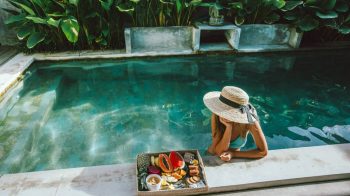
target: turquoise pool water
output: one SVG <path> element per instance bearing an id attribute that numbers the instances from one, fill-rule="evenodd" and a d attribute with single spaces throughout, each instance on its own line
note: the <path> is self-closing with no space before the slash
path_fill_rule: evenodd
<path id="1" fill-rule="evenodd" d="M 343 143 L 350 142 L 350 81 L 348 77 L 350 70 L 350 51 L 325 51 L 314 53 L 301 53 L 255 54 L 232 56 L 208 56 L 174 57 L 114 60 L 96 60 L 57 62 L 45 62 L 35 63 L 27 72 L 23 84 L 14 91 L 11 99 L 6 104 L 2 103 L 0 119 L 0 173 L 11 173 L 106 164 L 129 163 L 134 161 L 136 154 L 141 152 L 188 149 L 199 149 L 202 153 L 211 142 L 209 119 L 210 113 L 204 106 L 202 98 L 207 91 L 219 90 L 226 85 L 240 86 L 250 94 L 251 103 L 256 106 L 261 119 L 261 123 L 270 149 L 275 149 Z M 255 148 L 251 136 L 245 149 Z"/>

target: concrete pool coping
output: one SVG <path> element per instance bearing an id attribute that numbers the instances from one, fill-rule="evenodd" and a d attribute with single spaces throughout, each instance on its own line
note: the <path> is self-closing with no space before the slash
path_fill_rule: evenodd
<path id="1" fill-rule="evenodd" d="M 298 154 L 306 153 L 295 149 L 275 150 L 270 153 L 267 158 L 259 160 L 251 161 L 244 160 L 230 164 L 225 164 L 215 167 L 206 167 L 206 172 L 209 174 L 208 181 L 210 187 L 210 193 L 248 189 L 253 188 L 274 186 L 290 184 L 350 178 L 350 167 L 344 169 L 344 165 L 350 161 L 350 144 L 341 144 L 335 145 L 318 147 L 298 148 L 317 154 L 322 154 L 318 157 L 312 156 L 297 156 Z M 14 174 L 6 174 L 0 178 L 0 195 L 10 193 L 27 195 L 34 191 L 33 193 L 49 193 L 46 195 L 57 195 L 63 191 L 67 191 L 74 195 L 87 195 L 85 188 L 91 195 L 106 195 L 115 193 L 118 186 L 128 194 L 135 194 L 135 176 L 129 179 L 128 176 L 130 172 L 134 173 L 135 166 L 131 164 L 126 165 L 98 166 L 94 167 L 78 168 L 28 173 Z M 23 78 L 23 74 L 28 67 L 35 61 L 52 60 L 54 61 L 65 60 L 94 59 L 99 58 L 103 59 L 154 56 L 187 55 L 195 54 L 191 51 L 183 51 L 180 53 L 171 52 L 157 53 L 152 52 L 148 53 L 136 53 L 126 54 L 125 51 L 107 51 L 103 52 L 84 51 L 74 53 L 68 52 L 49 54 L 36 53 L 32 55 L 18 54 L 4 64 L 0 66 L 0 101 L 6 98 L 5 94 Z M 274 180 L 270 179 L 258 178 L 259 182 L 247 181 L 249 176 L 254 179 L 257 177 L 246 174 L 256 174 L 261 167 L 255 165 L 269 165 L 273 168 L 280 168 L 270 175 L 280 177 Z M 301 176 L 286 175 L 282 179 L 283 167 L 294 172 L 289 168 L 293 166 L 295 170 L 299 169 L 301 171 L 307 169 L 308 171 L 295 173 Z M 222 176 L 227 175 L 231 170 L 236 174 L 240 174 L 239 178 L 230 179 L 230 176 L 226 176 L 229 180 L 222 182 Z M 207 163 L 219 164 L 216 159 L 208 158 Z M 334 157 L 332 156 L 328 157 L 324 152 L 335 153 Z M 75 190 L 74 185 L 79 187 L 82 186 L 82 191 Z M 130 181 L 124 182 L 119 178 L 126 178 Z M 116 170 L 116 174 L 110 175 L 111 172 Z M 101 177 L 106 174 L 109 178 Z M 285 156 L 295 154 L 289 158 Z M 314 172 L 319 171 L 319 173 L 308 172 L 309 170 Z M 303 164 L 310 165 L 304 168 Z M 296 50 L 299 51 L 309 51 L 307 50 Z M 81 175 L 86 171 L 86 175 Z M 328 163 L 331 167 L 326 166 Z M 119 173 L 123 171 L 126 173 Z"/>
<path id="2" fill-rule="evenodd" d="M 346 179 L 350 179 L 350 144 L 338 144 L 331 145 L 295 148 L 276 150 L 271 150 L 266 158 L 255 160 L 236 159 L 229 163 L 224 163 L 216 157 L 204 157 L 205 170 L 207 177 L 209 189 L 208 193 L 213 193 L 261 188 L 321 181 Z M 96 195 L 136 195 L 136 183 L 135 164 L 119 164 L 117 165 L 110 165 L 87 167 L 64 169 L 3 175 L 0 179 L 0 195 L 73 195 L 77 196 Z"/>

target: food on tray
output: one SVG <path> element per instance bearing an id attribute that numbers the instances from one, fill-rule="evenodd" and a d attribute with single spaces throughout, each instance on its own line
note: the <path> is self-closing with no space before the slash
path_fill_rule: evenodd
<path id="1" fill-rule="evenodd" d="M 161 175 L 161 172 L 159 168 L 154 166 L 148 166 L 147 170 L 148 172 L 148 174 L 156 174 Z"/>
<path id="2" fill-rule="evenodd" d="M 161 184 L 163 186 L 168 186 L 169 184 L 166 180 L 166 179 L 162 177 Z"/>
<path id="3" fill-rule="evenodd" d="M 153 166 L 155 166 L 159 167 L 159 158 L 154 156 L 151 156 L 151 160 L 150 158 L 151 162 L 152 167 Z"/>
<path id="4" fill-rule="evenodd" d="M 165 154 L 159 154 L 159 165 L 163 172 L 169 173 L 173 171 L 173 166 L 171 164 L 169 157 Z"/>
<path id="5" fill-rule="evenodd" d="M 148 190 L 152 191 L 156 191 L 160 190 L 161 184 L 161 177 L 159 175 L 155 174 L 151 174 L 147 176 L 146 181 L 148 189 Z"/>
<path id="6" fill-rule="evenodd" d="M 195 176 L 199 175 L 199 171 L 197 170 L 190 170 L 189 174 L 190 172 L 190 176 Z"/>
<path id="7" fill-rule="evenodd" d="M 193 169 L 198 170 L 198 166 L 196 165 L 189 165 L 189 169 L 191 170 L 195 170 Z"/>
<path id="8" fill-rule="evenodd" d="M 181 169 L 183 170 L 180 170 L 180 175 L 185 176 L 187 174 L 185 170 Z"/>
<path id="9" fill-rule="evenodd" d="M 150 164 L 150 157 L 147 155 L 143 154 L 138 156 L 138 160 L 137 165 L 140 172 L 145 172 L 147 168 Z"/>
<path id="10" fill-rule="evenodd" d="M 197 188 L 205 186 L 205 181 L 201 179 L 204 177 L 201 173 L 201 168 L 199 163 L 199 159 L 192 153 L 186 152 L 181 154 L 175 151 L 171 151 L 170 153 L 153 154 L 153 156 L 148 155 L 144 156 L 138 156 L 138 178 L 140 182 L 139 187 L 141 187 L 141 190 L 148 190 L 152 191 L 159 190 L 176 190 L 186 188 Z M 140 167 L 147 168 L 143 170 L 140 170 Z"/>
<path id="11" fill-rule="evenodd" d="M 151 156 L 151 165 L 154 166 L 155 166 L 154 160 L 154 156 Z"/>
<path id="12" fill-rule="evenodd" d="M 194 184 L 200 181 L 201 180 L 200 177 L 196 176 L 192 176 L 194 177 L 190 177 L 186 179 L 187 183 L 190 184 Z"/>
<path id="13" fill-rule="evenodd" d="M 182 178 L 184 176 L 179 175 L 179 174 L 174 172 L 173 174 L 172 172 L 172 176 L 178 180 Z"/>
<path id="14" fill-rule="evenodd" d="M 199 169 L 198 165 L 189 165 L 189 172 L 190 176 L 195 176 L 199 175 Z"/>
<path id="15" fill-rule="evenodd" d="M 170 176 L 162 176 L 162 180 L 163 179 L 170 183 L 176 182 L 179 180 L 175 178 L 176 177 Z"/>
<path id="16" fill-rule="evenodd" d="M 193 161 L 195 156 L 193 153 L 188 153 L 187 151 L 184 155 L 184 161 L 187 163 L 192 163 L 192 159 Z"/>
<path id="17" fill-rule="evenodd" d="M 155 166 L 159 167 L 159 157 L 155 157 L 154 160 L 154 162 Z"/>
<path id="18" fill-rule="evenodd" d="M 174 170 L 180 169 L 184 168 L 185 164 L 185 162 L 183 158 L 178 152 L 172 151 L 169 156 L 170 160 Z"/>
<path id="19" fill-rule="evenodd" d="M 150 178 L 149 177 L 148 182 L 149 184 L 154 185 L 158 184 L 160 181 L 160 179 L 154 176 Z"/>
<path id="20" fill-rule="evenodd" d="M 195 160 L 192 160 L 192 164 L 194 165 L 198 165 L 198 163 L 199 163 L 197 159 L 193 159 Z"/>

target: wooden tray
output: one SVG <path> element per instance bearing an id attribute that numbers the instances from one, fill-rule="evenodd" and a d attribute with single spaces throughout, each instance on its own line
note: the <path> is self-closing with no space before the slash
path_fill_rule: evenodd
<path id="1" fill-rule="evenodd" d="M 177 152 L 184 156 L 184 153 L 187 152 L 194 154 L 196 159 L 198 160 L 200 169 L 201 170 L 200 175 L 202 180 L 205 185 L 204 187 L 196 188 L 185 188 L 174 190 L 169 190 L 149 191 L 145 191 L 139 190 L 139 182 L 140 184 L 138 177 L 138 169 L 136 166 L 136 173 L 137 179 L 136 177 L 137 194 L 141 196 L 145 196 L 154 195 L 158 196 L 159 195 L 191 195 L 202 194 L 208 191 L 208 186 L 205 173 L 203 162 L 198 150 L 181 150 L 179 151 L 175 151 Z M 137 163 L 139 160 L 140 155 L 157 156 L 162 153 L 169 155 L 171 153 L 169 152 L 159 152 L 155 153 L 145 153 L 137 155 Z"/>

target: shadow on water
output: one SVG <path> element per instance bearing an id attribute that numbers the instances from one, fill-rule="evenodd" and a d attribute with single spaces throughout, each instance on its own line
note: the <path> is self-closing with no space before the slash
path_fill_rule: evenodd
<path id="1" fill-rule="evenodd" d="M 25 89 L 21 92 L 24 96 L 32 92 L 35 96 L 45 91 L 45 82 L 52 78 L 61 77 L 60 83 L 56 91 L 55 103 L 40 131 L 36 137 L 38 146 L 33 149 L 39 152 L 48 148 L 40 157 L 40 163 L 33 159 L 37 165 L 29 170 L 42 170 L 48 168 L 60 168 L 132 162 L 137 154 L 142 152 L 190 149 L 198 149 L 202 152 L 209 146 L 211 138 L 209 119 L 211 114 L 205 107 L 202 100 L 204 94 L 209 91 L 219 91 L 225 85 L 240 86 L 248 92 L 252 104 L 257 108 L 270 150 L 274 149 L 344 143 L 350 142 L 350 116 L 349 91 L 350 83 L 348 79 L 350 56 L 346 55 L 348 51 L 327 52 L 305 53 L 257 54 L 230 56 L 213 56 L 177 57 L 119 60 L 74 61 L 61 63 L 49 62 L 42 62 L 32 68 L 33 76 L 29 77 Z M 245 149 L 255 148 L 253 140 L 250 136 Z M 0 140 L 4 133 L 9 134 L 11 130 L 0 132 Z M 3 160 L 9 155 L 4 151 L 0 166 Z M 5 143 L 1 139 L 0 152 Z M 6 144 L 8 149 L 14 147 Z M 8 119 L 8 123 L 14 123 Z"/>

